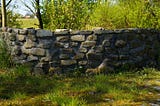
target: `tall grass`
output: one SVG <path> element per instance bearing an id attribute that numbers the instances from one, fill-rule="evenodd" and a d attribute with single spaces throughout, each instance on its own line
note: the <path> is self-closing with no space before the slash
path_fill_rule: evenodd
<path id="1" fill-rule="evenodd" d="M 43 99 L 47 101 L 51 101 L 54 105 L 67 106 L 81 106 L 85 105 L 85 101 L 83 100 L 81 100 L 77 97 L 70 97 L 65 94 L 65 92 L 61 91 L 56 91 L 54 92 L 53 92 L 46 94 L 44 98 Z"/>
<path id="2" fill-rule="evenodd" d="M 0 38 L 0 69 L 5 69 L 11 67 L 11 66 L 13 62 L 12 63 L 10 52 L 8 47 L 6 43 Z"/>

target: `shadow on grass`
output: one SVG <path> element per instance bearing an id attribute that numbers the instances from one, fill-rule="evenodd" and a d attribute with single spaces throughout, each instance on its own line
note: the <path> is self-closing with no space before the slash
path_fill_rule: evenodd
<path id="1" fill-rule="evenodd" d="M 146 86 L 146 80 L 157 78 L 154 76 L 159 74 L 155 73 L 148 73 L 149 70 L 145 72 L 144 71 L 135 73 L 120 73 L 108 75 L 83 76 L 83 78 L 81 77 L 64 77 L 66 76 L 58 77 L 53 77 L 51 78 L 47 76 L 33 76 L 28 73 L 28 69 L 24 67 L 19 67 L 14 70 L 8 73 L 0 75 L 0 99 L 4 99 L 8 100 L 16 98 L 24 98 L 27 96 L 30 98 L 37 95 L 44 95 L 46 96 L 43 98 L 38 98 L 42 101 L 46 99 L 45 97 L 46 97 L 48 97 L 47 100 L 50 100 L 54 102 L 59 98 L 70 101 L 73 101 L 73 99 L 69 100 L 67 99 L 68 97 L 72 98 L 77 98 L 77 102 L 79 100 L 78 99 L 86 101 L 87 104 L 96 104 L 104 102 L 110 104 L 110 101 L 114 101 L 113 102 L 117 101 L 122 100 L 122 101 L 127 100 L 130 102 L 143 102 L 148 103 L 153 101 L 157 98 L 155 96 L 159 92 L 154 90 L 153 91 L 152 86 Z M 62 92 L 63 95 L 55 94 L 55 92 Z M 148 93 L 152 92 L 152 94 Z"/>
<path id="2" fill-rule="evenodd" d="M 49 77 L 45 76 L 33 76 L 28 73 L 28 68 L 24 67 L 25 66 L 21 66 L 15 69 L 10 71 L 11 72 L 6 72 L 6 74 L 0 75 L 0 99 L 12 99 L 15 94 L 18 93 L 26 94 L 28 96 L 33 96 L 47 93 L 48 92 L 52 89 L 54 88 L 55 90 L 59 85 L 60 87 L 59 82 L 57 85 L 57 80 L 53 79 L 54 78 L 50 79 Z"/>

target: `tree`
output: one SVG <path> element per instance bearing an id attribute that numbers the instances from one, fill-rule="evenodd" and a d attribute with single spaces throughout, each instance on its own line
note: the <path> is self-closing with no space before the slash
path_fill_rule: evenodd
<path id="1" fill-rule="evenodd" d="M 110 3 L 111 0 L 106 1 L 108 2 L 103 3 L 99 3 L 95 8 L 93 14 L 90 15 L 90 25 L 95 27 L 95 26 L 99 27 L 103 27 L 108 29 L 123 28 L 133 27 L 140 28 L 153 28 L 160 29 L 160 11 L 159 4 L 157 0 L 118 0 L 114 3 Z"/>
<path id="2" fill-rule="evenodd" d="M 7 4 L 6 5 L 6 0 L 1 0 L 1 6 L 2 20 L 2 27 L 6 27 L 7 25 L 7 14 L 6 10 L 7 12 L 6 7 L 9 6 L 9 4 L 10 4 L 12 0 L 9 0 Z"/>
<path id="3" fill-rule="evenodd" d="M 7 19 L 6 6 L 6 1 L 5 0 L 1 0 L 1 5 L 2 3 L 1 7 L 2 13 L 2 27 L 6 27 L 7 25 Z"/>
<path id="4" fill-rule="evenodd" d="M 91 12 L 91 7 L 89 7 L 89 5 L 88 0 L 53 0 L 47 1 L 49 0 L 44 0 L 44 4 L 42 14 L 43 18 L 42 18 L 44 23 L 44 27 L 48 29 L 53 30 L 57 28 L 64 29 L 62 28 L 69 29 L 81 29 L 86 27 L 88 21 L 85 20 L 88 20 L 90 12 Z"/>
<path id="5" fill-rule="evenodd" d="M 25 2 L 25 0 L 21 0 L 21 2 L 26 6 L 24 7 L 28 8 L 28 10 L 34 14 L 37 18 L 39 23 L 39 28 L 43 29 L 43 23 L 42 19 L 41 12 L 40 0 L 29 0 L 30 3 Z M 29 6 L 29 4 L 30 4 L 30 5 Z"/>

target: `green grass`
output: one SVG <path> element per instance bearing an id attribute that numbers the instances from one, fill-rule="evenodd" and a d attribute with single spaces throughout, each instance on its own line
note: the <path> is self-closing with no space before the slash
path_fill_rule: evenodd
<path id="1" fill-rule="evenodd" d="M 108 105 L 115 106 L 139 106 L 143 104 L 147 106 L 152 103 L 159 98 L 159 92 L 152 88 L 155 86 L 160 86 L 160 82 L 156 81 L 160 79 L 160 73 L 158 70 L 150 68 L 146 68 L 142 70 L 135 72 L 123 72 L 114 74 L 106 75 L 85 76 L 79 77 L 75 76 L 69 77 L 63 76 L 33 76 L 28 73 L 29 68 L 25 66 L 18 66 L 8 71 L 1 71 L 0 78 L 0 105 L 6 106 L 11 105 L 29 106 L 30 105 L 41 106 L 46 106 L 50 105 L 57 106 L 96 106 L 94 105 L 101 106 L 110 106 Z"/>
<path id="2" fill-rule="evenodd" d="M 20 28 L 29 28 L 33 27 L 34 28 L 38 28 L 38 20 L 36 19 L 17 19 L 20 23 L 21 27 L 20 25 Z"/>

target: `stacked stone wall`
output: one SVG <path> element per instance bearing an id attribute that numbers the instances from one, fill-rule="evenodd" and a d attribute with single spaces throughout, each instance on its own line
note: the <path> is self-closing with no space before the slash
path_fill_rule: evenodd
<path id="1" fill-rule="evenodd" d="M 95 68 L 99 66 L 102 62 L 106 61 L 106 66 L 110 69 L 114 70 L 119 68 L 123 66 L 127 66 L 132 68 L 151 67 L 159 67 L 160 45 L 160 31 L 152 29 L 139 29 L 135 28 L 114 30 L 96 29 L 91 31 L 87 30 L 81 31 L 72 31 L 65 29 L 60 29 L 53 32 L 47 30 L 37 29 L 38 30 L 32 29 L 21 29 L 7 28 L 3 28 L 0 32 L 1 36 L 6 42 L 9 46 L 11 50 L 11 54 L 14 62 L 23 64 L 24 63 L 32 63 L 33 72 L 42 74 L 47 73 L 52 69 L 57 69 L 58 71 L 65 72 L 69 70 L 73 70 L 76 67 L 80 66 L 84 68 Z"/>

